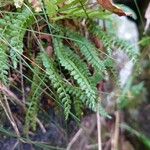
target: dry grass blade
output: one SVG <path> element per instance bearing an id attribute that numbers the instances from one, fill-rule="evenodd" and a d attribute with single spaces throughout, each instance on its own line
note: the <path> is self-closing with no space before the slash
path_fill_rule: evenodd
<path id="1" fill-rule="evenodd" d="M 7 87 L 2 84 L 0 84 L 0 92 L 4 93 L 5 94 L 11 98 L 11 100 L 12 100 L 17 104 L 21 106 L 22 106 L 23 110 L 25 111 L 26 110 L 25 106 L 26 105 L 22 103 L 13 92 L 10 91 Z"/>
<path id="2" fill-rule="evenodd" d="M 81 127 L 78 131 L 69 143 L 66 150 L 71 150 L 72 145 L 73 145 L 80 135 L 82 134 L 83 130 Z"/>
<path id="3" fill-rule="evenodd" d="M 7 116 L 15 131 L 18 137 L 20 137 L 20 134 L 17 126 L 14 119 L 9 105 L 6 95 L 4 95 L 4 101 L 3 103 L 1 99 L 0 102 L 0 103 L 6 114 L 6 116 Z"/>

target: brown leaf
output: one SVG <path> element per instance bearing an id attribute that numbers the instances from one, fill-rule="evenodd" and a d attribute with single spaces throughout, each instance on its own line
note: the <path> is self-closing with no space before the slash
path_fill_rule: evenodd
<path id="1" fill-rule="evenodd" d="M 127 14 L 120 8 L 113 4 L 112 0 L 97 0 L 100 5 L 105 9 L 116 14 L 120 16 L 128 16 L 128 14 Z"/>

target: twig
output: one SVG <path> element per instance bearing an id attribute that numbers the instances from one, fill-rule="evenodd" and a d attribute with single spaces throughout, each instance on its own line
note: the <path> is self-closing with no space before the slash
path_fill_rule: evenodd
<path id="1" fill-rule="evenodd" d="M 102 150 L 102 145 L 101 132 L 101 124 L 99 111 L 100 100 L 97 105 L 97 125 L 98 139 L 98 150 Z"/>
<path id="2" fill-rule="evenodd" d="M 46 133 L 46 130 L 44 126 L 38 118 L 36 118 L 36 120 L 40 127 L 43 133 Z"/>
<path id="3" fill-rule="evenodd" d="M 7 95 L 11 97 L 14 101 L 15 102 L 19 105 L 22 106 L 23 110 L 25 111 L 26 110 L 25 105 L 25 104 L 20 101 L 15 94 L 10 91 L 7 87 L 0 83 L 0 92 L 2 92 Z"/>
<path id="4" fill-rule="evenodd" d="M 12 148 L 12 150 L 15 150 L 19 143 L 19 141 L 18 139 Z"/>
<path id="5" fill-rule="evenodd" d="M 20 134 L 17 126 L 14 119 L 9 106 L 6 95 L 4 95 L 5 104 L 3 104 L 3 103 L 0 99 L 0 103 L 4 110 L 6 114 L 6 115 L 10 121 L 10 122 L 12 125 L 18 137 L 20 137 Z"/>
<path id="6" fill-rule="evenodd" d="M 120 114 L 119 110 L 117 110 L 115 116 L 116 116 L 115 127 L 114 135 L 112 139 L 112 145 L 111 150 L 118 150 L 118 146 L 119 136 L 119 132 L 120 118 Z"/>
<path id="7" fill-rule="evenodd" d="M 25 114 L 26 110 L 25 103 L 23 103 L 17 98 L 15 94 L 10 91 L 7 87 L 1 84 L 0 85 L 0 92 L 2 92 L 7 95 L 14 99 L 14 101 L 18 104 L 20 105 L 18 106 L 22 106 L 22 108 Z M 46 133 L 46 130 L 43 125 L 38 118 L 36 120 L 40 127 L 43 133 Z M 7 115 L 7 111 L 7 110 L 4 109 L 5 107 L 1 101 L 0 102 L 1 104 Z M 8 119 L 11 121 L 11 118 Z M 9 116 L 9 115 L 6 116 L 10 117 Z"/>
<path id="8" fill-rule="evenodd" d="M 98 144 L 93 144 L 91 145 L 86 145 L 86 148 L 87 150 L 96 149 L 98 148 Z"/>
<path id="9" fill-rule="evenodd" d="M 75 142 L 81 134 L 83 131 L 83 129 L 81 127 L 78 131 L 69 143 L 66 150 L 71 150 L 71 147 Z"/>

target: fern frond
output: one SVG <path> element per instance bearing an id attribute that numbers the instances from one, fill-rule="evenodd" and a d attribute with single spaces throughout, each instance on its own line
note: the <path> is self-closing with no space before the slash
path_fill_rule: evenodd
<path id="1" fill-rule="evenodd" d="M 66 87 L 66 91 L 73 96 L 78 100 L 80 100 L 83 104 L 87 105 L 85 106 L 87 107 L 93 111 L 96 112 L 98 111 L 102 116 L 107 117 L 108 117 L 108 114 L 105 110 L 101 105 L 99 105 L 99 109 L 97 111 L 97 102 L 92 106 L 94 107 L 90 107 L 90 103 L 92 103 L 88 100 L 89 98 L 86 94 L 86 93 L 81 90 L 80 87 L 77 87 L 70 85 L 67 84 Z"/>
<path id="2" fill-rule="evenodd" d="M 80 87 L 77 87 L 69 84 L 65 84 L 65 86 L 67 93 L 68 93 L 74 97 L 75 97 L 81 100 L 83 102 L 81 103 L 87 104 L 86 101 L 88 97 L 86 96 L 85 92 L 80 89 Z M 89 105 L 86 106 L 89 107 Z"/>
<path id="3" fill-rule="evenodd" d="M 3 37 L 5 32 L 5 29 L 6 31 L 10 23 L 10 18 L 12 17 L 8 16 L 4 16 L 6 17 L 4 19 L 0 19 L 0 81 L 5 85 L 9 84 L 8 83 L 8 72 L 9 68 L 8 57 L 8 47 L 5 43 L 4 41 L 5 41 Z"/>
<path id="4" fill-rule="evenodd" d="M 0 67 L 0 78 L 4 85 L 8 84 L 8 75 L 9 65 L 8 60 L 9 54 L 15 68 L 17 67 L 18 59 L 22 55 L 23 51 L 23 40 L 26 29 L 29 25 L 33 23 L 33 16 L 30 11 L 26 8 L 24 8 L 22 12 L 16 16 L 12 14 L 10 14 L 4 15 L 4 17 L 0 19 Z M 10 51 L 9 49 L 10 47 Z"/>
<path id="5" fill-rule="evenodd" d="M 41 57 L 39 56 L 37 56 L 36 61 L 36 66 L 34 68 L 34 73 L 32 81 L 31 90 L 28 98 L 27 98 L 29 101 L 29 107 L 26 114 L 25 125 L 25 132 L 27 133 L 30 127 L 31 128 L 34 130 L 36 129 L 36 120 L 38 113 L 40 102 L 41 97 L 42 95 L 42 91 L 44 86 L 43 82 L 44 84 L 45 77 L 40 68 L 38 67 L 42 65 Z"/>
<path id="6" fill-rule="evenodd" d="M 9 39 L 11 48 L 10 51 L 10 55 L 14 66 L 16 69 L 18 60 L 19 59 L 23 52 L 23 39 L 26 31 L 28 27 L 34 23 L 34 17 L 30 10 L 28 8 L 24 8 L 20 14 L 18 15 L 13 19 L 11 21 L 12 24 L 9 27 L 10 31 L 11 31 L 9 35 Z"/>
<path id="7" fill-rule="evenodd" d="M 83 110 L 82 112 L 83 106 L 82 101 L 79 99 L 75 97 L 73 99 L 75 112 L 78 118 L 81 118 L 82 114 Z"/>
<path id="8" fill-rule="evenodd" d="M 23 52 L 23 41 L 24 35 L 26 31 L 26 30 L 30 25 L 34 23 L 34 17 L 30 10 L 28 8 L 24 8 L 21 13 L 16 16 L 11 14 L 6 16 L 2 19 L 1 18 L 0 23 L 3 23 L 2 37 L 8 47 L 10 47 L 10 56 L 12 61 L 15 68 L 17 67 L 18 60 L 22 54 Z"/>
<path id="9" fill-rule="evenodd" d="M 105 49 L 106 47 L 109 52 L 109 50 L 112 51 L 114 49 L 118 49 L 124 51 L 129 57 L 133 62 L 136 62 L 138 57 L 138 50 L 137 50 L 131 45 L 126 41 L 122 40 L 118 38 L 114 35 L 103 31 L 101 28 L 102 27 L 96 26 L 93 27 L 89 30 L 96 36 L 100 38 L 103 43 L 105 47 Z"/>
<path id="10" fill-rule="evenodd" d="M 57 95 L 58 93 L 59 98 L 61 101 L 64 108 L 64 113 L 67 120 L 68 117 L 70 112 L 71 106 L 71 102 L 69 94 L 67 94 L 65 87 L 63 83 L 64 82 L 62 78 L 58 73 L 55 68 L 54 63 L 52 59 L 48 57 L 46 53 L 42 53 L 41 56 L 43 63 L 43 64 L 46 69 L 46 73 L 51 81 L 52 84 L 55 89 L 57 90 Z"/>
<path id="11" fill-rule="evenodd" d="M 4 44 L 0 42 L 1 45 L 0 50 L 0 82 L 1 82 L 5 85 L 9 84 L 8 83 L 8 72 L 9 68 L 8 61 L 8 55 L 5 50 L 8 48 L 4 45 Z"/>
<path id="12" fill-rule="evenodd" d="M 81 64 L 79 60 L 80 59 L 75 59 L 78 57 L 73 53 L 71 52 L 69 48 L 64 47 L 61 41 L 61 40 L 54 38 L 54 46 L 56 54 L 59 60 L 61 65 L 67 70 L 71 72 L 69 73 L 72 75 L 79 85 L 82 91 L 83 90 L 85 92 L 88 98 L 87 100 L 88 100 L 89 107 L 91 108 L 95 107 L 97 96 L 96 88 L 93 86 L 89 79 L 87 74 L 84 71 L 84 67 L 82 68 L 83 61 Z M 66 48 L 66 51 L 63 49 Z M 71 55 L 68 54 L 70 53 Z"/>
<path id="13" fill-rule="evenodd" d="M 47 13 L 49 17 L 52 17 L 56 15 L 58 10 L 58 7 L 56 3 L 58 2 L 56 1 L 43 0 L 45 7 Z"/>
<path id="14" fill-rule="evenodd" d="M 105 66 L 102 60 L 100 60 L 99 55 L 95 46 L 88 40 L 84 37 L 80 35 L 79 34 L 74 32 L 68 32 L 70 31 L 66 32 L 67 36 L 72 39 L 75 40 L 74 44 L 79 47 L 81 52 L 85 57 L 88 62 L 88 63 L 92 64 L 92 65 L 101 76 L 106 70 Z"/>

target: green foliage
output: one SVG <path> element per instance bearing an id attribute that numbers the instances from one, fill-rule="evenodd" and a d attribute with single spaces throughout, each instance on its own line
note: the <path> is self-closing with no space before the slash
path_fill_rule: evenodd
<path id="1" fill-rule="evenodd" d="M 74 106 L 75 112 L 77 117 L 80 118 L 81 118 L 82 114 L 83 104 L 81 100 L 76 98 L 77 97 L 73 98 Z"/>
<path id="2" fill-rule="evenodd" d="M 1 42 L 0 49 L 0 54 L 1 52 L 0 58 L 1 56 L 0 66 L 4 66 L 0 68 L 0 72 L 3 84 L 6 84 L 6 80 L 8 73 L 7 73 L 9 69 L 7 58 L 8 60 L 8 54 L 13 64 L 14 68 L 17 68 L 18 60 L 21 56 L 23 52 L 23 41 L 24 35 L 28 27 L 32 24 L 33 24 L 34 18 L 33 20 L 33 15 L 29 9 L 28 8 L 24 8 L 20 14 L 16 15 L 9 14 L 4 16 L 4 18 L 0 19 L 0 44 Z"/>
<path id="3" fill-rule="evenodd" d="M 104 108 L 100 105 L 98 111 L 97 105 L 100 98 L 98 90 L 96 86 L 101 80 L 105 79 L 105 74 L 109 75 L 108 71 L 112 70 L 112 74 L 117 78 L 117 74 L 114 70 L 114 63 L 112 60 L 112 51 L 117 49 L 125 51 L 133 61 L 137 60 L 138 53 L 127 43 L 104 31 L 99 27 L 93 26 L 89 29 L 91 33 L 98 37 L 103 43 L 108 53 L 103 58 L 100 50 L 95 47 L 91 40 L 76 32 L 70 29 L 71 27 L 64 28 L 56 25 L 61 24 L 61 21 L 51 25 L 55 28 L 51 28 L 51 35 L 57 32 L 58 36 L 51 36 L 52 41 L 51 46 L 53 49 L 54 53 L 51 57 L 46 53 L 44 49 L 35 52 L 36 57 L 34 68 L 30 93 L 28 97 L 28 107 L 25 122 L 25 127 L 26 133 L 31 128 L 35 130 L 36 126 L 36 121 L 38 114 L 40 102 L 45 84 L 53 90 L 55 94 L 55 100 L 60 103 L 64 110 L 65 118 L 68 119 L 70 113 L 74 110 L 77 116 L 80 117 L 85 106 L 96 112 L 99 111 L 100 114 L 106 117 L 108 115 Z M 35 23 L 34 15 L 30 9 L 30 7 L 22 7 L 16 14 L 14 13 L 5 14 L 0 20 L 0 79 L 3 84 L 8 85 L 8 72 L 11 65 L 16 69 L 18 65 L 18 60 L 23 59 L 23 52 L 24 42 L 23 42 L 27 29 Z M 81 0 L 53 0 L 55 1 L 43 0 L 44 8 L 50 20 L 58 20 L 66 18 L 72 19 L 77 18 L 80 20 L 84 18 L 105 18 L 109 16 L 109 14 L 97 9 L 93 10 L 91 7 L 84 8 L 88 5 L 87 0 L 79 1 Z M 39 47 L 41 48 L 43 43 L 38 39 L 39 41 Z M 44 20 L 42 15 L 39 14 L 42 21 L 40 23 Z M 70 40 L 72 45 L 66 43 Z M 33 53 L 29 51 L 31 58 Z M 49 78 L 45 82 L 45 76 Z M 121 95 L 125 95 L 127 91 L 126 91 Z M 134 91 L 139 88 L 133 88 Z M 53 30 L 57 27 L 57 31 Z M 41 70 L 42 66 L 44 70 Z"/>
<path id="4" fill-rule="evenodd" d="M 25 132 L 27 133 L 29 131 L 30 127 L 34 130 L 36 129 L 36 125 L 37 117 L 38 114 L 40 101 L 42 94 L 44 86 L 45 76 L 43 72 L 41 71 L 40 67 L 42 63 L 40 55 L 39 57 L 38 55 L 35 62 L 36 64 L 34 68 L 34 72 L 33 70 L 34 74 L 33 76 L 32 83 L 30 93 L 30 94 L 27 99 L 28 99 L 29 106 L 27 110 L 25 122 Z"/>
<path id="5" fill-rule="evenodd" d="M 41 56 L 43 63 L 44 67 L 46 68 L 46 72 L 49 77 L 54 88 L 57 89 L 57 92 L 59 99 L 61 102 L 64 108 L 64 111 L 66 119 L 68 118 L 70 112 L 71 106 L 71 102 L 69 94 L 68 95 L 65 89 L 65 87 L 63 83 L 64 82 L 62 78 L 58 73 L 55 68 L 54 63 L 52 59 L 48 57 L 46 53 L 43 53 Z"/>
<path id="6" fill-rule="evenodd" d="M 46 9 L 46 11 L 49 17 L 52 17 L 56 15 L 58 10 L 58 7 L 56 2 L 58 1 L 56 0 L 52 1 L 48 0 L 44 0 L 44 4 Z"/>
<path id="7" fill-rule="evenodd" d="M 99 56 L 98 51 L 94 45 L 92 44 L 91 43 L 91 42 L 84 37 L 74 32 L 71 32 L 67 31 L 69 32 L 66 31 L 67 36 L 72 39 L 76 41 L 75 44 L 75 45 L 79 47 L 81 52 L 85 57 L 90 64 L 92 64 L 92 65 L 99 74 L 102 75 L 106 70 L 104 63 L 104 61 L 100 60 Z"/>
<path id="8" fill-rule="evenodd" d="M 85 65 L 85 64 L 82 63 L 78 57 L 67 48 L 66 47 L 66 51 L 64 50 L 65 48 L 62 44 L 61 41 L 54 39 L 54 46 L 56 54 L 58 57 L 62 66 L 66 68 L 65 69 L 69 70 L 71 75 L 72 75 L 79 85 L 82 91 L 83 90 L 86 94 L 90 103 L 89 104 L 90 108 L 94 108 L 95 106 L 97 94 L 96 93 L 96 88 L 92 86 L 92 84 L 88 78 L 88 74 L 89 74 Z"/>
<path id="9" fill-rule="evenodd" d="M 8 83 L 8 72 L 9 68 L 8 63 L 8 56 L 6 52 L 4 51 L 8 48 L 2 43 L 1 42 L 0 53 L 0 82 L 1 82 L 5 85 L 9 84 Z"/>
<path id="10" fill-rule="evenodd" d="M 24 35 L 26 31 L 27 28 L 31 26 L 30 25 L 34 23 L 34 18 L 32 12 L 28 9 L 30 8 L 26 8 L 21 12 L 22 13 L 18 15 L 13 19 L 11 19 L 11 25 L 9 26 L 9 30 L 10 34 L 8 35 L 9 37 L 8 36 L 10 43 L 10 47 L 11 47 L 10 51 L 10 55 L 12 59 L 13 64 L 16 69 L 17 65 L 17 62 L 20 57 L 21 54 L 22 56 L 23 50 L 23 41 Z M 17 30 L 14 30 L 15 28 Z M 14 31 L 12 32 L 13 29 Z"/>
<path id="11" fill-rule="evenodd" d="M 67 70 L 70 71 L 70 75 L 73 76 L 74 80 L 76 80 L 80 88 L 78 89 L 74 87 L 68 86 L 68 92 L 71 93 L 80 99 L 87 106 L 94 111 L 97 111 L 97 107 L 98 93 L 95 82 L 93 82 L 93 77 L 92 79 L 89 71 L 86 65 L 79 57 L 79 56 L 72 51 L 67 47 L 63 45 L 61 40 L 57 38 L 54 38 L 54 48 L 57 56 L 59 60 L 61 65 Z M 103 116 L 107 116 L 107 114 L 101 106 L 99 111 Z M 97 55 L 93 55 L 97 52 L 94 51 L 91 55 L 94 57 L 98 58 Z M 86 58 L 90 60 L 88 56 L 86 56 L 87 51 L 85 50 L 86 53 L 83 52 Z M 72 36 L 71 33 L 69 38 Z M 90 44 L 89 44 L 90 46 L 92 45 Z M 77 43 L 76 41 L 75 44 Z"/>
<path id="12" fill-rule="evenodd" d="M 93 9 L 89 7 L 88 6 L 85 10 L 84 6 L 88 5 L 88 0 L 81 0 L 83 1 L 77 0 L 54 0 L 52 1 L 44 0 L 44 5 L 46 9 L 47 14 L 51 17 L 51 19 L 56 21 L 57 20 L 68 18 L 68 19 L 79 18 L 87 18 L 87 17 L 92 19 L 94 18 L 105 19 L 109 17 L 110 15 L 110 13 L 108 12 L 104 12 L 100 9 Z M 60 6 L 62 7 L 59 7 Z M 57 15 L 58 14 L 60 15 Z"/>
<path id="13" fill-rule="evenodd" d="M 115 35 L 111 34 L 108 33 L 103 31 L 99 26 L 93 26 L 90 30 L 94 35 L 101 39 L 104 45 L 108 52 L 108 54 L 112 55 L 111 54 L 111 53 L 113 50 L 117 50 L 118 49 L 123 51 L 128 54 L 129 58 L 134 62 L 138 61 L 137 60 L 138 54 L 139 54 L 137 49 L 135 49 L 133 45 L 131 45 L 127 42 L 116 37 Z"/>
<path id="14" fill-rule="evenodd" d="M 6 45 L 10 48 L 10 56 L 12 61 L 15 68 L 17 67 L 18 60 L 22 54 L 23 52 L 23 41 L 24 35 L 26 31 L 27 28 L 32 24 L 33 24 L 34 19 L 33 15 L 29 9 L 30 8 L 24 8 L 20 14 L 16 15 L 10 15 L 6 16 L 2 19 L 0 21 L 2 23 L 3 29 L 2 36 L 1 38 L 5 41 Z"/>
<path id="15" fill-rule="evenodd" d="M 121 92 L 121 94 L 119 98 L 120 102 L 119 100 L 119 106 L 121 109 L 128 108 L 134 108 L 140 104 L 142 102 L 139 96 L 140 96 L 140 95 L 143 91 L 144 90 L 144 86 L 143 82 L 139 83 L 140 84 L 133 85 L 133 78 L 130 78 L 126 84 L 124 88 Z"/>
<path id="16" fill-rule="evenodd" d="M 145 38 L 144 36 L 140 42 L 141 45 L 144 46 L 148 46 L 150 42 L 150 36 L 145 36 Z"/>
<path id="17" fill-rule="evenodd" d="M 130 133 L 136 136 L 139 140 L 140 141 L 144 144 L 142 145 L 145 145 L 146 149 L 150 149 L 150 138 L 146 136 L 142 133 L 129 126 L 125 124 L 122 124 L 121 127 L 122 128 L 126 130 Z"/>

